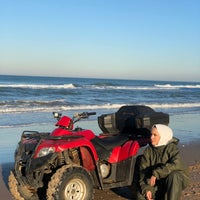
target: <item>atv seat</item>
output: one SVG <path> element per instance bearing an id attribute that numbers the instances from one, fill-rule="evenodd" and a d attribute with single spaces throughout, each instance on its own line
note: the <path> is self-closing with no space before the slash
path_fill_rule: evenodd
<path id="1" fill-rule="evenodd" d="M 95 137 L 92 141 L 93 145 L 94 145 L 98 155 L 100 159 L 105 160 L 107 160 L 109 157 L 111 153 L 113 148 L 119 146 L 123 145 L 125 142 L 129 140 L 128 136 L 118 134 L 120 135 L 118 135 L 111 137 L 107 137 L 103 138 Z"/>

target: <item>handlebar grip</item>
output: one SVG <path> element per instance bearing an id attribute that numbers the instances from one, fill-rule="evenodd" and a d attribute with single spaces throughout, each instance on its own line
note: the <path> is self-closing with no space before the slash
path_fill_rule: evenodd
<path id="1" fill-rule="evenodd" d="M 91 115 L 96 115 L 96 112 L 89 112 L 86 114 Z"/>

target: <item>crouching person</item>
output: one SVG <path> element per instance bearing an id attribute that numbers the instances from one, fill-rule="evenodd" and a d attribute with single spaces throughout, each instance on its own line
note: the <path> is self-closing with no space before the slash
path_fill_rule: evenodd
<path id="1" fill-rule="evenodd" d="M 140 200 L 144 199 L 151 200 L 180 200 L 182 190 L 186 188 L 188 184 L 189 180 L 188 174 L 187 174 L 185 169 L 182 163 L 177 145 L 179 141 L 177 138 L 173 137 L 173 131 L 166 125 L 157 124 L 152 127 L 151 134 L 151 144 L 144 150 L 144 154 L 141 156 L 138 167 L 139 173 L 138 179 L 139 179 L 137 195 L 137 199 Z"/>

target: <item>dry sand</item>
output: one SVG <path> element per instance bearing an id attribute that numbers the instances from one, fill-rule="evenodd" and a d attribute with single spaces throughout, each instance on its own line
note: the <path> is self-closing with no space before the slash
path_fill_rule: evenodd
<path id="1" fill-rule="evenodd" d="M 199 200 L 200 198 L 200 141 L 198 142 L 185 145 L 180 145 L 180 149 L 183 159 L 188 167 L 189 167 L 190 180 L 190 184 L 182 193 L 182 200 Z M 99 190 L 95 190 L 95 200 L 101 200 L 99 199 L 108 200 L 112 199 L 115 200 L 120 200 L 131 199 L 131 195 L 127 187 L 122 187 L 124 188 L 119 188 L 111 190 L 104 190 L 106 191 Z M 13 165 L 13 163 L 8 163 L 6 164 L 1 164 L 0 169 L 0 199 L 3 200 L 12 200 L 12 198 L 8 190 L 7 184 L 8 176 L 9 172 Z"/>

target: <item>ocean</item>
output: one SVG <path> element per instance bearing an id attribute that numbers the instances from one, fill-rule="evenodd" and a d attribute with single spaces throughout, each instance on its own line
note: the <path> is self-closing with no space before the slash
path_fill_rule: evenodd
<path id="1" fill-rule="evenodd" d="M 23 76 L 14 76 L 0 75 L 0 152 L 7 150 L 6 145 L 11 140 L 11 144 L 17 144 L 17 140 L 21 132 L 16 133 L 16 131 L 26 130 L 32 128 L 42 131 L 42 128 L 50 130 L 53 126 L 55 122 L 52 112 L 60 112 L 71 117 L 74 113 L 86 111 L 87 112 L 97 112 L 96 116 L 92 116 L 86 123 L 92 127 L 96 132 L 100 131 L 97 127 L 97 117 L 98 115 L 116 112 L 122 105 L 148 105 L 156 111 L 169 113 L 170 117 L 170 125 L 174 128 L 178 135 L 184 141 L 200 139 L 199 127 L 200 99 L 200 82 L 157 81 L 141 80 L 128 80 L 106 79 L 82 78 L 45 77 Z M 85 127 L 89 129 L 90 127 Z"/>

